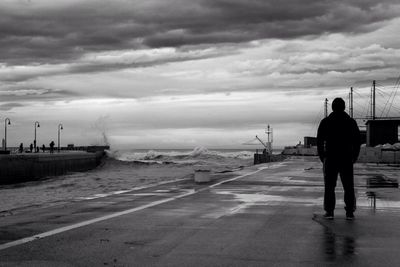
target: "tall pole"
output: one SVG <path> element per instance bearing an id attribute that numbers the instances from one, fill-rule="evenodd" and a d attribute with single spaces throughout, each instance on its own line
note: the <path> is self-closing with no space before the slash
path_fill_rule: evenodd
<path id="1" fill-rule="evenodd" d="M 7 124 L 10 125 L 11 123 L 9 118 L 6 118 L 5 121 L 5 132 L 4 147 L 4 151 L 8 150 L 7 149 Z"/>
<path id="2" fill-rule="evenodd" d="M 328 100 L 326 97 L 324 104 L 324 116 L 327 117 L 328 115 Z"/>
<path id="3" fill-rule="evenodd" d="M 58 126 L 58 154 L 60 151 L 60 131 L 63 130 L 63 125 L 60 123 Z"/>
<path id="4" fill-rule="evenodd" d="M 38 121 L 35 121 L 34 128 L 34 148 L 36 152 L 37 140 L 37 135 L 36 131 L 37 127 L 40 127 L 40 125 Z"/>
<path id="5" fill-rule="evenodd" d="M 349 109 L 349 114 L 351 117 L 351 95 L 350 91 L 348 95 L 349 101 L 348 107 Z"/>
<path id="6" fill-rule="evenodd" d="M 372 119 L 375 120 L 376 116 L 375 110 L 376 106 L 375 98 L 376 82 L 377 81 L 373 80 L 372 95 Z"/>
<path id="7" fill-rule="evenodd" d="M 273 137 L 273 133 L 272 129 L 269 124 L 267 127 L 266 133 L 267 135 L 267 139 L 268 153 L 271 154 L 272 154 L 272 147 Z"/>
<path id="8" fill-rule="evenodd" d="M 349 109 L 350 117 L 353 118 L 353 87 L 350 88 L 349 103 Z"/>

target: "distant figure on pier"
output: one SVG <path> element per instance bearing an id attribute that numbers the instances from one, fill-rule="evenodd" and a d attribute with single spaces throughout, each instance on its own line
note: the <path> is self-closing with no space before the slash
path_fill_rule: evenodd
<path id="1" fill-rule="evenodd" d="M 324 216 L 327 219 L 333 219 L 335 206 L 335 189 L 339 173 L 344 190 L 344 198 L 346 214 L 346 219 L 350 220 L 354 220 L 354 212 L 356 208 L 356 202 L 354 190 L 354 186 L 353 165 L 356 161 L 359 155 L 360 149 L 360 132 L 355 120 L 350 117 L 345 111 L 345 101 L 341 98 L 335 98 L 332 104 L 332 113 L 321 121 L 317 133 L 317 145 L 319 158 L 323 164 L 325 189 L 324 196 L 324 208 L 326 212 Z"/>
<path id="2" fill-rule="evenodd" d="M 45 152 L 45 148 L 46 148 L 44 144 L 42 146 L 42 152 L 44 153 Z"/>
<path id="3" fill-rule="evenodd" d="M 54 141 L 51 141 L 50 145 L 49 143 L 50 149 L 50 153 L 54 153 L 54 145 L 55 145 Z"/>
<path id="4" fill-rule="evenodd" d="M 39 146 L 37 146 L 36 149 L 36 151 L 34 152 L 39 153 L 39 149 L 40 151 Z"/>
<path id="5" fill-rule="evenodd" d="M 19 149 L 19 153 L 23 153 L 23 143 L 20 143 Z"/>
<path id="6" fill-rule="evenodd" d="M 33 144 L 31 142 L 29 149 L 30 147 L 30 151 L 32 154 L 33 150 Z"/>

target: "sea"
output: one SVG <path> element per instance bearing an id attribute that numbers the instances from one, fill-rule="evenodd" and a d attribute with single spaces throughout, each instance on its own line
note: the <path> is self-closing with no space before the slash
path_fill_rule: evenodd
<path id="1" fill-rule="evenodd" d="M 110 158 L 125 162 L 131 162 L 141 164 L 153 165 L 154 164 L 192 166 L 208 166 L 213 171 L 218 171 L 226 169 L 233 169 L 247 166 L 252 164 L 254 151 L 238 149 L 208 149 L 204 147 L 196 147 L 193 149 L 138 149 L 124 150 L 108 151 L 107 154 Z"/>
<path id="2" fill-rule="evenodd" d="M 183 179 L 193 179 L 194 168 L 207 168 L 214 173 L 221 173 L 230 172 L 244 168 L 253 164 L 253 155 L 256 150 L 240 149 L 209 149 L 205 147 L 196 147 L 192 149 L 130 149 L 106 151 L 107 156 L 98 168 L 89 171 L 72 173 L 65 175 L 53 177 L 47 177 L 40 180 L 10 185 L 0 185 L 0 216 L 7 216 L 16 212 L 20 212 L 27 208 L 58 205 L 75 201 L 81 201 L 87 199 L 99 198 L 119 192 L 169 181 Z M 273 153 L 280 153 L 279 149 Z"/>

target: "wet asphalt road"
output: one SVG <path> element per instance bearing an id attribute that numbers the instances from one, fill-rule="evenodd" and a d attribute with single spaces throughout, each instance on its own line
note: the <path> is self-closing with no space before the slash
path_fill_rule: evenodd
<path id="1" fill-rule="evenodd" d="M 298 157 L 281 162 L 259 165 L 233 173 L 215 175 L 212 184 L 196 185 L 193 181 L 187 180 L 90 199 L 43 208 L 33 208 L 0 218 L 0 266 L 324 266 L 328 265 L 353 266 L 398 266 L 400 262 L 400 200 L 398 188 L 367 188 L 368 179 L 379 177 L 397 179 L 399 167 L 357 164 L 355 169 L 358 206 L 355 221 L 346 221 L 343 206 L 341 185 L 337 190 L 337 208 L 333 222 L 321 219 L 323 186 L 321 165 L 316 158 L 304 158 Z M 370 197 L 372 191 L 376 196 L 376 207 Z"/>

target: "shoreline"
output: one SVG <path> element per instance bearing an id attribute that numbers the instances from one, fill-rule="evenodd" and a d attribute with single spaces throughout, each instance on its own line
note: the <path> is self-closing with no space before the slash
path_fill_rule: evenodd
<path id="1" fill-rule="evenodd" d="M 37 179 L 16 184 L 6 184 L 0 185 L 0 200 L 3 204 L 4 210 L 0 210 L 0 217 L 4 214 L 11 212 L 29 209 L 32 200 L 34 202 L 33 207 L 40 207 L 63 203 L 103 197 L 116 192 L 122 192 L 132 190 L 137 190 L 143 187 L 150 187 L 165 183 L 172 183 L 177 180 L 187 180 L 194 183 L 194 171 L 195 165 L 187 164 L 143 164 L 127 161 L 121 161 L 105 155 L 100 165 L 93 169 L 82 172 L 68 173 L 64 175 L 50 176 Z M 212 177 L 222 177 L 231 176 L 255 167 L 252 164 L 243 166 L 233 166 L 232 168 L 214 167 L 212 173 Z"/>
<path id="2" fill-rule="evenodd" d="M 0 201 L 4 210 L 0 210 L 0 214 L 27 208 L 32 204 L 33 207 L 39 207 L 57 204 L 62 204 L 66 201 L 69 202 L 87 198 L 95 198 L 99 196 L 104 196 L 114 192 L 130 190 L 144 186 L 155 186 L 159 183 L 170 183 L 177 179 L 194 180 L 194 168 L 197 166 L 193 164 L 150 164 L 136 163 L 132 161 L 122 161 L 106 155 L 102 160 L 102 163 L 95 168 L 81 172 L 71 172 L 61 175 L 48 176 L 15 184 L 3 184 L 0 188 Z M 212 177 L 230 176 L 254 168 L 259 168 L 253 165 L 251 159 L 232 162 L 215 162 L 212 158 L 200 164 L 210 164 L 212 171 Z M 37 154 L 32 154 L 14 155 L 15 158 L 50 157 L 47 155 L 55 155 L 55 157 L 63 158 L 62 153 L 46 154 L 41 153 Z M 71 152 L 68 154 L 84 153 L 86 152 Z M 199 157 L 194 160 L 202 160 Z"/>

